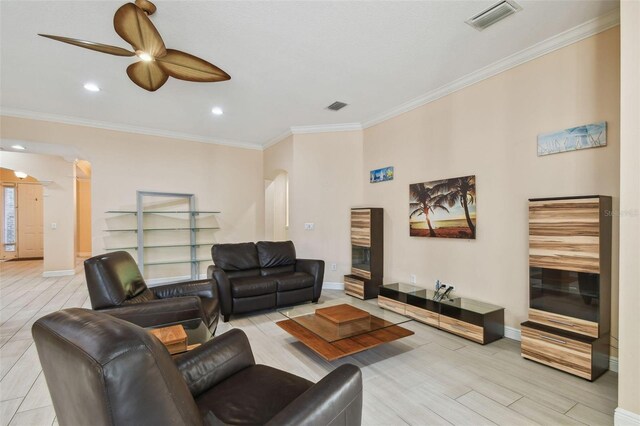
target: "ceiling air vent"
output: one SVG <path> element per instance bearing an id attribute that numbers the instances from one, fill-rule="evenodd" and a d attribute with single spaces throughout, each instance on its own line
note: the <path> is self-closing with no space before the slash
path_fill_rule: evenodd
<path id="1" fill-rule="evenodd" d="M 465 22 L 479 31 L 483 30 L 501 20 L 523 9 L 522 7 L 512 0 L 504 0 L 495 4 L 476 15 L 470 18 Z"/>
<path id="2" fill-rule="evenodd" d="M 343 102 L 337 101 L 327 107 L 327 109 L 334 111 L 337 111 L 349 105 Z"/>

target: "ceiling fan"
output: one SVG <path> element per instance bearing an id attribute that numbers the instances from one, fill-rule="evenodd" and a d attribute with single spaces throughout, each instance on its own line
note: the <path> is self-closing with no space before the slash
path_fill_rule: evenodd
<path id="1" fill-rule="evenodd" d="M 171 77 L 183 80 L 198 82 L 215 82 L 229 80 L 231 77 L 221 69 L 210 63 L 197 57 L 181 51 L 166 48 L 159 33 L 148 17 L 156 11 L 156 6 L 148 0 L 135 0 L 135 3 L 126 3 L 117 10 L 114 16 L 114 27 L 117 34 L 132 46 L 133 51 L 119 47 L 88 41 L 46 34 L 39 34 L 40 36 L 92 50 L 113 55 L 130 57 L 136 56 L 141 60 L 130 65 L 127 69 L 127 75 L 135 84 L 148 91 L 156 91 Z"/>

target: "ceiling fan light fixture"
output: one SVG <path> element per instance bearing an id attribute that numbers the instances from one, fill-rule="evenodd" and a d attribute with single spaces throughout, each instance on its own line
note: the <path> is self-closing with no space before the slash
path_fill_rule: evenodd
<path id="1" fill-rule="evenodd" d="M 146 62 L 150 62 L 154 60 L 154 57 L 151 55 L 149 53 L 140 51 L 136 53 L 139 58 L 143 61 Z"/>
<path id="2" fill-rule="evenodd" d="M 91 92 L 98 92 L 101 90 L 97 84 L 89 82 L 88 82 L 83 85 L 84 89 Z"/>
<path id="3" fill-rule="evenodd" d="M 26 178 L 28 175 L 27 173 L 20 171 L 14 171 L 14 174 L 17 178 L 22 179 Z"/>
<path id="4" fill-rule="evenodd" d="M 223 114 L 223 112 L 222 108 L 218 107 L 213 107 L 211 111 L 213 113 L 211 114 L 217 115 L 219 116 Z"/>

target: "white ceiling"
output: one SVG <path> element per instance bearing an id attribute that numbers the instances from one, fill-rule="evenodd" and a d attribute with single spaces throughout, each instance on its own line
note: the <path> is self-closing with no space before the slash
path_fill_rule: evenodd
<path id="1" fill-rule="evenodd" d="M 560 33 L 618 8 L 618 1 L 519 1 L 524 10 L 480 33 L 464 23 L 466 19 L 493 4 L 494 0 L 458 1 L 155 1 L 159 11 L 151 17 L 168 47 L 195 54 L 221 67 L 231 75 L 231 81 L 218 83 L 194 83 L 171 79 L 154 94 L 140 89 L 129 80 L 124 70 L 135 58 L 114 57 L 35 36 L 40 32 L 129 47 L 112 29 L 113 13 L 124 1 L 0 1 L 1 80 L 0 107 L 8 113 L 55 115 L 83 122 L 100 122 L 183 135 L 197 139 L 263 145 L 293 126 L 364 122 L 408 101 Z M 339 99 L 350 105 L 337 113 L 323 108 Z M 97 94 L 85 91 L 82 86 L 87 81 L 96 82 L 103 90 Z M 211 107 L 220 105 L 226 113 L 213 117 Z"/>

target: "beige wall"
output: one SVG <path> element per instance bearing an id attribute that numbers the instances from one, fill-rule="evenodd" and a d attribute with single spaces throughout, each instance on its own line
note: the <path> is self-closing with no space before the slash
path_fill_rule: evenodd
<path id="1" fill-rule="evenodd" d="M 74 179 L 74 164 L 56 156 L 1 151 L 0 156 L 0 161 L 4 167 L 15 170 L 23 171 L 41 181 L 52 181 L 43 186 L 44 204 L 43 208 L 44 236 L 44 257 L 43 266 L 45 272 L 68 272 L 74 269 L 75 228 Z M 52 223 L 56 223 L 56 229 L 52 229 Z"/>
<path id="2" fill-rule="evenodd" d="M 222 210 L 221 214 L 217 216 L 217 222 L 221 229 L 210 234 L 214 242 L 254 241 L 263 237 L 264 227 L 264 193 L 261 151 L 237 148 L 71 125 L 8 117 L 1 117 L 1 136 L 6 139 L 43 142 L 75 146 L 83 159 L 90 161 L 92 165 L 92 222 L 93 234 L 92 249 L 95 254 L 103 252 L 109 235 L 103 231 L 107 226 L 107 210 L 136 208 L 136 190 L 189 193 L 196 194 L 197 209 L 206 210 Z M 159 267 L 145 271 L 149 277 L 188 275 L 186 266 L 179 270 Z M 199 249 L 200 258 L 210 258 L 209 247 Z M 207 268 L 204 262 L 201 266 L 201 273 Z M 68 213 L 70 217 L 74 216 L 72 208 Z M 73 246 L 73 233 L 69 240 Z"/>
<path id="3" fill-rule="evenodd" d="M 640 419 L 640 288 L 640 144 L 640 2 L 623 0 L 621 4 L 621 112 L 620 219 L 620 326 L 619 381 L 618 404 L 621 409 L 635 413 L 637 425 Z M 625 424 L 616 412 L 616 424 Z"/>
<path id="4" fill-rule="evenodd" d="M 350 237 L 350 208 L 361 203 L 361 186 L 358 180 L 362 169 L 362 133 L 358 131 L 352 132 L 307 134 L 294 135 L 294 179 L 290 179 L 290 218 L 289 235 L 296 245 L 297 250 L 301 257 L 322 259 L 326 261 L 325 282 L 342 282 L 344 274 L 350 273 L 351 254 Z M 314 223 L 314 230 L 309 231 L 304 229 L 304 223 Z M 331 263 L 336 263 L 336 271 L 331 270 Z"/>
<path id="5" fill-rule="evenodd" d="M 362 168 L 362 131 L 308 134 L 296 134 L 288 137 L 265 151 L 265 180 L 280 170 L 287 171 L 289 180 L 290 221 L 288 236 L 295 244 L 299 257 L 323 259 L 326 263 L 325 282 L 342 282 L 343 275 L 350 273 L 351 254 L 350 249 L 350 208 L 360 204 L 362 187 L 360 183 L 360 176 Z M 314 223 L 314 230 L 304 230 L 305 223 Z M 336 270 L 332 271 L 330 266 L 336 263 Z"/>
<path id="6" fill-rule="evenodd" d="M 92 252 L 92 240 L 91 217 L 91 182 L 89 178 L 78 178 L 76 181 L 76 251 L 79 256 L 90 256 Z"/>
<path id="7" fill-rule="evenodd" d="M 15 176 L 15 171 L 10 169 L 0 168 L 0 182 L 5 183 L 14 183 L 29 182 L 33 182 L 35 183 L 39 181 L 30 175 L 23 179 L 20 179 Z M 22 171 L 21 169 L 17 171 Z"/>
<path id="8" fill-rule="evenodd" d="M 408 282 L 411 274 L 415 274 L 419 285 L 431 288 L 437 279 L 454 285 L 458 294 L 476 298 L 506 307 L 506 326 L 517 328 L 527 317 L 528 295 L 528 198 L 558 196 L 600 194 L 613 196 L 615 209 L 619 202 L 619 30 L 615 28 L 544 56 L 370 128 L 364 130 L 364 167 L 359 180 L 364 183 L 364 203 L 385 208 L 385 279 Z M 477 176 L 477 240 L 455 240 L 408 237 L 408 184 L 472 174 Z M 536 157 L 536 138 L 538 134 L 603 120 L 608 122 L 608 147 L 540 157 Z M 367 184 L 369 169 L 395 165 L 395 179 L 391 182 Z M 617 266 L 618 240 L 613 238 L 613 328 L 617 337 Z M 614 235 L 618 235 L 617 217 L 614 221 Z"/>

